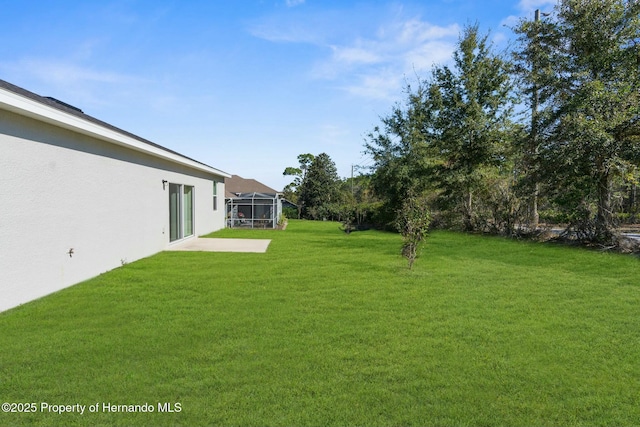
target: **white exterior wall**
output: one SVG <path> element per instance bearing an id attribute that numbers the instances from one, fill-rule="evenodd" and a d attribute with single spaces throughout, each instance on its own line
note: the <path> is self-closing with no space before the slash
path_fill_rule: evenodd
<path id="1" fill-rule="evenodd" d="M 161 251 L 169 245 L 169 184 L 163 185 L 163 181 L 194 186 L 194 235 L 199 236 L 224 227 L 225 219 L 224 196 L 224 177 L 194 168 L 68 129 L 4 110 L 0 111 L 0 311 L 7 309 L 67 287 L 109 270 Z M 218 181 L 218 210 L 213 210 L 213 181 Z M 68 252 L 73 247 L 72 257 Z"/>

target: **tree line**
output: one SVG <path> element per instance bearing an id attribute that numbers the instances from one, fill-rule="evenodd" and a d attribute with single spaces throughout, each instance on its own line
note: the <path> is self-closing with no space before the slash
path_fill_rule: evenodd
<path id="1" fill-rule="evenodd" d="M 367 174 L 345 179 L 341 179 L 338 175 L 336 165 L 327 153 L 321 153 L 317 155 L 307 153 L 298 155 L 298 166 L 286 168 L 283 175 L 292 177 L 293 181 L 284 188 L 283 192 L 285 199 L 297 205 L 297 209 L 292 208 L 285 212 L 287 217 L 317 220 L 329 220 L 346 221 L 361 224 L 379 224 L 378 220 L 374 218 L 373 212 L 377 211 L 382 204 L 379 197 L 375 195 L 371 183 L 371 176 Z"/>
<path id="2" fill-rule="evenodd" d="M 300 167 L 286 169 L 285 174 L 296 177 L 285 192 L 298 203 L 300 217 L 315 219 L 325 218 L 382 225 L 395 225 L 406 199 L 417 198 L 427 207 L 434 224 L 467 230 L 511 234 L 536 231 L 540 222 L 562 224 L 568 234 L 585 241 L 605 243 L 614 241 L 620 221 L 634 221 L 640 205 L 637 196 L 640 156 L 640 3 L 636 0 L 561 0 L 552 13 L 521 21 L 513 28 L 516 43 L 505 52 L 496 53 L 488 34 L 481 34 L 478 24 L 465 27 L 460 37 L 450 65 L 435 65 L 428 76 L 405 86 L 405 95 L 366 137 L 365 150 L 374 160 L 370 173 L 340 181 L 335 166 L 327 154 L 299 156 Z"/>

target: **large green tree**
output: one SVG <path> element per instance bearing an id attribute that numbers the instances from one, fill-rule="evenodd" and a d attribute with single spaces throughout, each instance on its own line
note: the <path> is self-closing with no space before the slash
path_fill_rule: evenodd
<path id="1" fill-rule="evenodd" d="M 389 227 L 395 225 L 397 213 L 410 194 L 422 194 L 429 186 L 433 168 L 439 161 L 434 145 L 435 132 L 433 126 L 437 112 L 430 97 L 428 82 L 419 80 L 415 89 L 409 85 L 406 88 L 407 99 L 404 104 L 396 104 L 389 115 L 381 118 L 382 126 L 376 126 L 368 136 L 365 146 L 366 152 L 372 156 L 375 163 L 371 177 L 373 189 L 383 202 L 381 218 Z"/>
<path id="2" fill-rule="evenodd" d="M 396 213 L 410 194 L 419 195 L 430 192 L 439 209 L 450 217 L 457 217 L 466 229 L 474 229 L 487 222 L 478 220 L 478 205 L 488 206 L 487 199 L 480 203 L 478 199 L 492 195 L 486 186 L 498 183 L 501 173 L 508 176 L 511 168 L 509 145 L 514 132 L 509 118 L 513 107 L 512 88 L 508 62 L 492 52 L 487 36 L 480 36 L 477 25 L 465 28 L 453 57 L 453 67 L 445 66 L 435 67 L 430 80 L 420 80 L 416 88 L 407 87 L 407 99 L 405 105 L 396 105 L 389 116 L 382 118 L 382 127 L 377 127 L 369 135 L 366 148 L 376 161 L 373 179 L 377 192 L 386 202 L 388 212 Z"/>
<path id="3" fill-rule="evenodd" d="M 637 168 L 640 157 L 640 2 L 630 0 L 563 0 L 557 5 L 555 15 L 536 27 L 524 21 L 516 30 L 524 41 L 521 46 L 535 46 L 539 50 L 537 59 L 545 59 L 544 68 L 548 73 L 532 73 L 529 83 L 546 96 L 538 117 L 534 121 L 538 142 L 536 158 L 538 174 L 546 183 L 547 192 L 556 206 L 567 212 L 571 227 L 583 237 L 597 241 L 611 241 L 615 224 L 613 198 L 616 180 L 623 179 Z M 541 44 L 541 39 L 549 42 Z"/>
<path id="4" fill-rule="evenodd" d="M 540 129 L 541 116 L 540 111 L 549 101 L 554 92 L 552 82 L 555 77 L 555 69 L 550 52 L 559 50 L 560 39 L 556 33 L 554 24 L 549 19 L 541 19 L 540 11 L 536 10 L 534 21 L 522 20 L 515 30 L 518 35 L 517 48 L 512 51 L 514 62 L 514 75 L 517 79 L 516 88 L 522 96 L 523 104 L 529 107 L 523 111 L 531 113 L 528 119 L 523 115 L 528 126 L 526 137 L 517 142 L 519 155 L 516 170 L 519 179 L 517 188 L 529 204 L 528 220 L 532 230 L 538 229 L 539 215 L 538 211 L 540 188 L 540 179 L 536 166 L 537 157 L 542 140 Z M 542 18 L 546 18 L 549 14 L 543 14 Z"/>
<path id="5" fill-rule="evenodd" d="M 508 62 L 493 52 L 487 35 L 481 35 L 477 25 L 465 28 L 453 57 L 453 67 L 443 66 L 435 68 L 430 94 L 437 116 L 435 126 L 437 137 L 435 141 L 441 161 L 435 175 L 438 187 L 442 189 L 447 208 L 457 210 L 462 216 L 464 227 L 469 230 L 477 228 L 475 199 L 495 170 L 506 164 L 513 131 L 511 120 L 514 100 Z"/>
<path id="6" fill-rule="evenodd" d="M 305 177 L 300 186 L 298 199 L 299 203 L 302 207 L 302 216 L 306 218 L 313 219 L 333 218 L 335 212 L 341 201 L 340 185 L 340 181 L 335 164 L 327 153 L 321 153 L 313 158 Z"/>
<path id="7" fill-rule="evenodd" d="M 299 167 L 286 167 L 283 173 L 284 176 L 291 176 L 295 179 L 284 188 L 283 193 L 285 198 L 298 206 L 298 219 L 300 219 L 302 210 L 302 204 L 299 199 L 299 192 L 302 185 L 305 182 L 306 174 L 315 157 L 313 154 L 307 153 L 301 154 L 297 157 L 299 163 Z"/>

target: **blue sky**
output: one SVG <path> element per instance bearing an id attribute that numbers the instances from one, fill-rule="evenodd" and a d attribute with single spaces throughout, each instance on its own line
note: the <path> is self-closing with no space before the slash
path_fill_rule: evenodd
<path id="1" fill-rule="evenodd" d="M 425 0 L 421 1 L 219 0 L 75 0 L 0 0 L 0 78 L 44 96 L 52 96 L 82 109 L 85 113 L 227 172 L 255 179 L 280 190 L 291 180 L 281 174 L 287 166 L 297 166 L 297 154 L 326 152 L 334 161 L 342 178 L 350 175 L 352 165 L 371 165 L 371 161 L 363 153 L 365 136 L 403 95 L 404 84 L 426 76 L 433 65 L 448 63 L 463 26 L 477 22 L 484 32 L 489 31 L 497 49 L 504 49 L 514 34 L 505 26 L 521 17 L 532 18 L 536 7 L 548 12 L 556 2 L 545 0 Z"/>

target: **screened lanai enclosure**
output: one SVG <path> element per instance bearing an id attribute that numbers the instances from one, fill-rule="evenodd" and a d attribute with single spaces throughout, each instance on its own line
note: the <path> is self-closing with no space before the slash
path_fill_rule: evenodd
<path id="1" fill-rule="evenodd" d="M 267 186 L 256 180 L 243 178 L 237 175 L 233 175 L 229 178 L 225 178 L 225 186 L 226 192 L 225 196 L 227 223 L 227 227 L 232 228 L 244 227 L 245 228 L 277 228 L 282 211 L 282 194 L 272 188 Z"/>
<path id="2" fill-rule="evenodd" d="M 231 228 L 245 227 L 248 228 L 276 228 L 281 214 L 281 201 L 277 194 L 270 194 L 253 192 L 251 193 L 236 193 L 234 197 L 227 198 L 227 226 Z"/>

